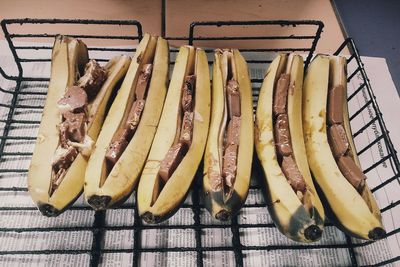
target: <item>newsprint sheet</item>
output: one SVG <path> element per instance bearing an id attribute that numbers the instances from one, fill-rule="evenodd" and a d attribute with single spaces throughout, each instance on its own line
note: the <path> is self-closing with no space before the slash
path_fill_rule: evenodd
<path id="1" fill-rule="evenodd" d="M 95 218 L 94 212 L 89 209 L 77 209 L 69 210 L 57 218 L 45 218 L 35 209 L 27 191 L 0 190 L 0 266 L 85 266 L 89 264 L 93 240 L 92 226 Z M 257 227 L 258 224 L 267 224 L 272 222 L 270 215 L 265 207 L 257 208 L 248 207 L 241 210 L 237 224 L 251 224 L 256 226 L 249 228 L 239 228 L 241 242 L 245 247 L 270 246 L 271 250 L 243 249 L 244 266 L 350 266 L 352 262 L 345 235 L 334 226 L 326 226 L 322 239 L 314 245 L 322 247 L 310 249 L 272 249 L 277 246 L 302 245 L 288 239 L 274 227 Z M 134 238 L 134 227 L 125 227 L 134 225 L 134 210 L 130 208 L 110 210 L 106 212 L 105 229 L 100 266 L 128 266 L 133 264 Z M 384 59 L 364 57 L 364 63 L 393 142 L 398 151 L 400 147 L 400 128 L 397 123 L 400 110 L 400 101 Z M 180 228 L 179 225 L 190 225 L 194 223 L 193 211 L 189 208 L 182 208 L 163 225 L 174 225 L 173 229 L 148 229 L 142 231 L 140 240 L 142 248 L 180 247 L 193 249 L 196 245 L 194 228 Z M 388 233 L 400 228 L 400 205 L 390 209 L 390 204 L 400 200 L 400 183 L 395 179 L 387 185 L 379 188 L 379 185 L 394 176 L 390 161 L 386 160 L 367 173 L 369 188 L 376 188 L 375 195 L 381 208 L 389 207 L 382 212 L 383 221 Z M 45 94 L 20 94 L 13 118 L 14 122 L 9 132 L 9 136 L 36 136 L 38 124 L 18 124 L 18 120 L 40 121 L 42 110 L 21 108 L 25 105 L 44 105 Z M 357 264 L 366 265 L 377 263 L 400 256 L 400 234 L 393 234 L 389 238 L 364 246 L 355 246 L 354 251 Z M 0 172 L 0 188 L 26 188 L 26 178 L 31 156 L 6 156 L 1 157 L 0 170 L 12 169 L 20 172 Z M 141 252 L 140 257 L 140 266 L 196 266 L 196 250 L 182 252 L 176 250 L 172 252 Z M 207 227 L 202 230 L 201 245 L 209 247 L 230 247 L 232 243 L 232 232 L 230 227 Z M 204 266 L 235 266 L 234 251 L 221 251 L 217 249 L 203 252 Z M 365 170 L 388 154 L 384 141 L 381 139 L 359 157 Z M 382 134 L 376 120 L 364 131 L 355 138 L 356 146 L 359 151 Z M 49 62 L 24 63 L 24 77 L 49 77 Z M 23 140 L 7 139 L 3 152 L 33 152 L 34 140 Z M 367 106 L 351 121 L 353 134 L 365 125 L 376 115 L 371 106 Z M 0 42 L 0 66 L 10 75 L 17 75 L 17 70 L 4 42 Z M 350 114 L 357 112 L 371 99 L 364 87 L 350 102 Z M 47 82 L 24 82 L 21 86 L 21 91 L 29 91 L 46 92 Z M 264 199 L 260 190 L 250 190 L 246 204 L 264 203 Z M 267 65 L 250 64 L 250 73 L 253 78 L 263 78 Z M 20 57 L 49 56 L 50 50 L 33 52 L 20 50 Z M 200 219 L 203 224 L 212 225 L 221 225 L 210 218 L 206 209 L 201 209 Z M 358 73 L 349 85 L 349 95 L 363 83 Z M 7 90 L 14 90 L 15 82 L 7 80 L 0 76 L 0 88 Z M 4 122 L 7 118 L 8 109 L 0 106 L 0 134 L 4 131 Z M 12 95 L 0 93 L 0 104 L 11 104 Z M 87 206 L 81 197 L 75 202 L 74 207 Z M 259 59 L 266 55 L 260 53 L 259 55 L 246 55 L 248 59 L 255 56 Z M 349 74 L 356 68 L 354 63 L 349 65 Z M 134 203 L 132 195 L 125 205 Z M 366 242 L 352 238 L 353 243 Z M 329 247 L 333 244 L 342 244 L 343 246 Z M 191 203 L 190 193 L 186 202 Z M 268 54 L 269 59 L 275 55 Z"/>

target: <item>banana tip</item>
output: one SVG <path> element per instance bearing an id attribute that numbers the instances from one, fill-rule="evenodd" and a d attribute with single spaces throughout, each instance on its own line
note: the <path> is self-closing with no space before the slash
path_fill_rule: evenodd
<path id="1" fill-rule="evenodd" d="M 103 210 L 107 208 L 111 200 L 111 197 L 109 196 L 102 196 L 94 195 L 90 197 L 89 197 L 87 201 L 91 207 L 92 207 L 96 210 Z"/>
<path id="2" fill-rule="evenodd" d="M 379 227 L 375 227 L 373 230 L 369 231 L 368 236 L 371 240 L 378 240 L 384 238 L 386 234 L 386 232 L 383 228 Z"/>
<path id="3" fill-rule="evenodd" d="M 141 216 L 143 220 L 147 223 L 151 224 L 155 224 L 159 223 L 161 219 L 160 216 L 156 216 L 150 212 L 146 212 Z"/>
<path id="4" fill-rule="evenodd" d="M 55 217 L 59 215 L 60 214 L 60 210 L 56 209 L 55 207 L 49 204 L 43 204 L 38 206 L 39 210 L 44 216 L 51 217 Z"/>
<path id="5" fill-rule="evenodd" d="M 308 226 L 305 230 L 304 234 L 305 238 L 311 241 L 315 241 L 321 238 L 322 232 L 321 228 L 315 225 Z"/>
<path id="6" fill-rule="evenodd" d="M 222 210 L 218 212 L 215 216 L 215 218 L 221 221 L 228 221 L 230 218 L 231 217 L 229 212 L 225 210 Z"/>

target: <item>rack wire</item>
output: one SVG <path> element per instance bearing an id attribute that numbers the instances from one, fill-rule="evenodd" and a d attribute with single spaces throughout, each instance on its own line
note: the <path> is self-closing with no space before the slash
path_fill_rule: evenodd
<path id="1" fill-rule="evenodd" d="M 80 200 L 58 218 L 43 218 L 30 201 L 26 185 L 27 169 L 33 148 L 47 91 L 49 76 L 29 77 L 24 74 L 39 63 L 50 65 L 51 45 L 22 45 L 15 40 L 26 39 L 38 41 L 52 39 L 55 33 L 41 31 L 42 25 L 53 25 L 57 31 L 59 24 L 83 27 L 111 27 L 110 35 L 84 34 L 68 32 L 64 33 L 94 44 L 89 46 L 90 57 L 106 62 L 112 53 L 125 53 L 131 55 L 135 50 L 132 45 L 137 43 L 143 36 L 141 24 L 137 21 L 73 20 L 47 19 L 14 19 L 1 21 L 1 25 L 16 65 L 16 75 L 11 75 L 0 68 L 1 79 L 8 85 L 0 89 L 0 141 L 0 239 L 10 242 L 19 239 L 46 237 L 52 240 L 64 238 L 67 244 L 65 248 L 52 243 L 46 245 L 22 244 L 17 248 L 0 247 L 0 258 L 13 259 L 19 262 L 51 262 L 64 261 L 73 262 L 75 257 L 81 259 L 74 264 L 96 266 L 128 258 L 133 266 L 139 266 L 142 260 L 156 253 L 167 255 L 170 260 L 179 255 L 188 255 L 195 260 L 184 265 L 195 264 L 199 266 L 212 265 L 209 260 L 211 254 L 219 255 L 227 262 L 237 266 L 246 266 L 256 257 L 274 257 L 275 252 L 299 258 L 310 257 L 322 251 L 330 251 L 334 257 L 346 257 L 352 266 L 374 265 L 379 266 L 400 261 L 400 256 L 382 259 L 378 255 L 373 263 L 365 263 L 357 257 L 365 247 L 379 246 L 380 242 L 358 241 L 344 235 L 328 221 L 322 241 L 314 244 L 301 244 L 289 241 L 283 235 L 281 240 L 266 241 L 255 244 L 244 236 L 258 232 L 275 234 L 277 230 L 267 216 L 266 204 L 260 196 L 261 188 L 257 179 L 257 170 L 253 171 L 253 178 L 249 197 L 240 214 L 228 223 L 219 223 L 211 220 L 203 205 L 201 189 L 201 170 L 197 175 L 188 198 L 176 215 L 164 223 L 157 225 L 147 225 L 140 220 L 134 200 L 134 196 L 118 209 L 94 212 Z M 305 54 L 305 66 L 309 64 L 313 56 L 324 25 L 319 21 L 283 21 L 235 21 L 193 22 L 189 27 L 189 36 L 165 38 L 173 40 L 185 40 L 188 44 L 202 46 L 203 42 L 226 40 L 236 41 L 255 40 L 260 42 L 256 48 L 241 49 L 249 64 L 253 91 L 253 105 L 257 101 L 264 71 L 278 52 L 296 52 Z M 365 124 L 359 129 L 353 129 L 355 141 L 372 129 L 375 135 L 366 147 L 357 147 L 359 157 L 378 151 L 379 157 L 371 166 L 363 166 L 367 175 L 384 165 L 388 177 L 381 177 L 381 182 L 372 186 L 374 194 L 380 194 L 385 188 L 399 186 L 400 166 L 394 147 L 391 141 L 359 54 L 352 39 L 347 39 L 334 54 L 340 54 L 345 48 L 349 48 L 348 64 L 355 64 L 355 71 L 348 74 L 348 83 L 360 82 L 359 87 L 349 95 L 349 101 L 364 100 L 359 109 L 351 111 L 351 122 L 362 118 Z M 161 245 L 148 245 L 150 241 L 145 239 L 155 231 L 161 231 L 161 237 L 177 235 L 178 241 L 169 241 Z M 239 36 L 229 36 L 220 33 L 230 27 L 244 27 L 247 31 Z M 388 205 L 380 209 L 384 217 L 387 212 L 399 207 L 400 199 L 390 199 Z M 216 245 L 209 241 L 216 231 L 221 231 L 227 239 L 221 241 L 224 245 Z M 288 35 L 268 35 L 269 29 L 289 27 L 292 32 Z M 285 47 L 271 47 L 267 41 L 285 39 L 289 45 Z M 102 41 L 119 41 L 128 48 L 101 46 Z M 180 245 L 179 234 L 194 240 L 191 245 Z M 399 238 L 400 229 L 394 228 L 387 233 L 387 238 Z M 310 35 L 296 34 L 296 28 L 308 27 Z M 250 35 L 252 27 L 265 29 L 262 35 Z M 117 34 L 122 27 L 128 27 L 130 34 Z M 257 216 L 257 223 L 247 221 L 245 216 Z M 119 247 L 123 240 L 130 242 L 130 247 Z M 178 50 L 171 49 L 172 65 Z M 218 34 L 209 36 L 203 34 L 215 29 Z M 26 27 L 31 30 L 35 26 L 35 32 L 22 32 Z M 211 60 L 213 49 L 206 49 L 208 55 Z M 334 236 L 344 237 L 345 242 L 339 241 Z M 15 220 L 26 218 L 30 216 L 29 222 Z M 6 222 L 8 217 L 16 221 L 10 224 Z M 40 56 L 43 51 L 49 52 L 47 57 Z M 364 114 L 367 110 L 369 116 L 366 121 Z M 120 223 L 123 217 L 129 223 Z M 181 217 L 190 218 L 185 222 Z M 260 52 L 265 55 L 260 59 Z"/>

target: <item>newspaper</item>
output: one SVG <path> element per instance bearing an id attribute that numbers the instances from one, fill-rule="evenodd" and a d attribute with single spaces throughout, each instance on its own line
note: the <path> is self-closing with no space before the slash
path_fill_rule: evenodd
<path id="1" fill-rule="evenodd" d="M 87 209 L 81 210 L 71 209 L 56 218 L 45 218 L 37 211 L 26 191 L 0 191 L 0 208 L 8 207 L 0 212 L 0 266 L 85 266 L 89 265 L 93 239 L 94 211 Z M 245 266 L 346 266 L 353 265 L 344 234 L 334 226 L 326 226 L 321 240 L 313 244 L 322 248 L 301 249 L 302 244 L 290 240 L 284 236 L 274 227 L 257 227 L 258 224 L 269 224 L 273 223 L 266 207 L 246 208 L 241 209 L 238 219 L 238 224 L 249 224 L 254 226 L 249 228 L 239 227 L 240 241 L 245 247 L 268 246 L 272 247 L 296 245 L 297 249 L 272 249 L 268 250 L 246 249 L 242 251 Z M 181 208 L 174 216 L 162 224 L 178 226 L 170 229 L 145 229 L 141 231 L 141 248 L 153 248 L 155 252 L 140 252 L 140 266 L 195 266 L 197 258 L 195 230 L 191 228 L 179 228 L 179 225 L 194 225 L 193 209 Z M 106 212 L 105 225 L 100 263 L 101 266 L 125 266 L 134 264 L 134 210 L 131 208 L 112 209 Z M 400 135 L 396 117 L 400 102 L 384 59 L 364 57 L 363 60 L 392 138 L 397 150 L 400 148 Z M 354 248 L 357 264 L 362 265 L 369 265 L 400 256 L 400 235 L 393 234 L 389 238 L 369 245 Z M 223 247 L 232 247 L 232 231 L 230 227 L 211 227 L 222 223 L 213 220 L 205 209 L 201 209 L 200 221 L 209 226 L 201 230 L 201 246 L 214 248 Z M 202 252 L 204 266 L 235 266 L 235 256 L 233 250 L 210 249 Z M 18 101 L 19 105 L 44 105 L 47 82 L 30 82 L 22 84 L 21 90 L 38 91 L 37 95 L 20 95 Z M 379 206 L 383 208 L 400 199 L 400 185 L 395 179 L 391 184 L 375 191 Z M 373 188 L 394 175 L 388 160 L 367 173 L 369 186 Z M 360 156 L 362 166 L 366 169 L 388 153 L 382 139 Z M 0 175 L 0 188 L 11 187 L 26 188 L 26 172 L 2 173 Z M 37 62 L 24 65 L 24 77 L 49 77 L 50 62 Z M 0 169 L 15 169 L 26 170 L 29 166 L 30 156 L 9 157 L 5 156 L 0 163 Z M 354 140 L 359 151 L 381 134 L 376 121 Z M 400 228 L 400 206 L 383 211 L 383 222 L 388 232 Z M 4 148 L 4 152 L 33 152 L 34 140 L 8 140 Z M 0 66 L 10 75 L 17 75 L 17 70 L 12 58 L 7 52 L 5 42 L 0 42 Z M 356 132 L 377 114 L 368 106 L 351 122 L 353 131 Z M 9 136 L 36 136 L 38 124 L 19 126 L 16 122 L 9 132 Z M 13 120 L 40 120 L 41 110 L 29 110 L 16 108 Z M 370 99 L 365 88 L 349 102 L 351 115 L 360 108 Z M 251 77 L 262 79 L 268 64 L 249 64 Z M 264 203 L 264 198 L 260 190 L 251 190 L 245 204 Z M 0 88 L 7 90 L 14 90 L 15 82 L 0 78 Z M 358 88 L 362 80 L 358 74 L 348 88 L 349 94 Z M 0 103 L 8 105 L 11 101 L 11 95 L 0 93 Z M 182 248 L 188 251 L 161 252 L 161 248 Z M 0 106 L 0 119 L 5 121 L 8 109 Z M 49 56 L 51 51 L 35 51 L 35 57 Z M 78 207 L 87 207 L 81 196 L 73 206 Z M 252 55 L 244 53 L 249 60 L 253 57 L 262 58 L 266 56 L 262 53 Z M 133 194 L 124 205 L 135 205 Z M 32 57 L 28 51 L 22 51 L 20 57 Z M 349 74 L 357 67 L 353 64 L 349 64 Z M 0 122 L 0 132 L 4 131 L 4 123 Z M 353 238 L 352 243 L 365 242 Z M 191 203 L 190 193 L 185 203 Z M 329 246 L 338 244 L 344 245 L 333 248 Z M 273 59 L 274 54 L 268 53 L 268 57 Z M 112 57 L 103 53 L 101 57 Z M 91 57 L 100 56 L 93 53 Z M 252 86 L 259 87 L 259 83 Z"/>

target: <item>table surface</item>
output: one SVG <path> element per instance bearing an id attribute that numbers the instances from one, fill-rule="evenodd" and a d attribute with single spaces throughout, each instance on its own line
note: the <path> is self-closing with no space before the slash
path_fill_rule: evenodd
<path id="1" fill-rule="evenodd" d="M 242 0 L 206 0 L 200 1 L 192 0 L 188 1 L 182 0 L 165 0 L 166 10 L 165 18 L 166 22 L 165 32 L 167 36 L 187 36 L 190 23 L 194 21 L 219 20 L 277 20 L 281 19 L 292 20 L 322 20 L 325 25 L 323 34 L 317 46 L 317 52 L 332 53 L 343 42 L 344 38 L 332 7 L 329 0 L 280 1 L 270 0 L 247 0 L 244 9 Z M 0 18 L 75 18 L 98 19 L 135 19 L 141 22 L 144 31 L 159 35 L 162 33 L 161 21 L 162 0 L 135 1 L 131 0 L 88 0 L 84 1 L 74 0 L 57 1 L 45 0 L 28 1 L 18 0 L 0 0 Z M 234 42 L 220 43 L 217 46 L 235 46 Z M 178 45 L 183 43 L 179 42 L 171 42 L 172 45 Z M 290 31 L 287 26 L 281 31 Z M 246 44 L 251 45 L 250 40 Z"/>
<path id="2" fill-rule="evenodd" d="M 357 0 L 353 1 L 337 0 L 305 0 L 301 1 L 293 0 L 278 1 L 272 0 L 252 0 L 246 1 L 245 9 L 241 0 L 205 0 L 201 1 L 165 0 L 166 11 L 165 15 L 166 27 L 162 28 L 162 0 L 135 1 L 131 0 L 88 0 L 84 1 L 74 0 L 57 1 L 57 5 L 53 0 L 38 0 L 34 1 L 20 0 L 0 0 L 0 18 L 75 18 L 98 19 L 136 19 L 142 23 L 144 32 L 160 35 L 165 31 L 166 36 L 188 36 L 188 25 L 193 21 L 216 20 L 275 20 L 279 19 L 296 20 L 314 19 L 324 21 L 325 27 L 315 52 L 332 53 L 342 42 L 347 34 L 354 38 L 362 56 L 376 56 L 386 58 L 394 81 L 399 92 L 400 88 L 400 17 L 398 13 L 400 9 L 400 1 L 394 0 L 381 1 L 377 0 Z M 216 46 L 236 46 L 237 44 L 230 42 L 220 43 Z M 183 41 L 172 41 L 171 45 L 181 45 Z M 246 45 L 253 45 L 249 40 Z M 209 46 L 215 45 L 209 42 Z"/>

